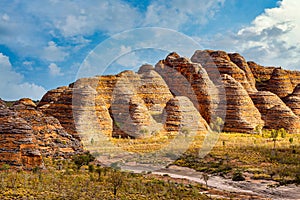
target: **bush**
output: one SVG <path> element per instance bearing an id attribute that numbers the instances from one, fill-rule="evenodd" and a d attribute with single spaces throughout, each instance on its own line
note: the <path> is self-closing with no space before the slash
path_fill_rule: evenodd
<path id="1" fill-rule="evenodd" d="M 245 179 L 242 173 L 243 172 L 237 171 L 235 172 L 234 173 L 232 179 L 234 181 L 244 181 Z"/>
<path id="2" fill-rule="evenodd" d="M 80 166 L 87 165 L 91 162 L 95 160 L 95 157 L 93 156 L 88 152 L 89 153 L 81 154 L 73 156 L 72 161 L 73 159 L 73 161 L 77 167 L 77 169 L 79 169 L 82 167 Z"/>
<path id="3" fill-rule="evenodd" d="M 94 165 L 88 165 L 88 170 L 91 174 L 92 173 L 95 171 Z"/>

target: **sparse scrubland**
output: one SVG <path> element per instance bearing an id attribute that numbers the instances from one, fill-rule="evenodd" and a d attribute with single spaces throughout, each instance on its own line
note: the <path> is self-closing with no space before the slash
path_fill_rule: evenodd
<path id="1" fill-rule="evenodd" d="M 79 161 L 76 165 L 73 161 L 55 161 L 47 160 L 47 170 L 41 170 L 37 168 L 31 171 L 18 171 L 12 170 L 5 164 L 0 172 L 0 199 L 5 199 L 9 200 L 14 199 L 98 199 L 207 199 L 209 197 L 199 192 L 207 190 L 201 184 L 192 183 L 186 184 L 169 180 L 165 180 L 150 176 L 146 176 L 142 174 L 136 174 L 128 172 L 122 172 L 119 170 L 106 167 L 102 167 L 94 165 L 85 165 L 78 169 Z"/>
<path id="2" fill-rule="evenodd" d="M 46 169 L 35 168 L 31 171 L 17 171 L 12 169 L 7 165 L 2 165 L 0 173 L 0 186 L 1 190 L 0 199 L 210 199 L 203 192 L 207 191 L 207 186 L 199 184 L 177 180 L 164 179 L 167 177 L 152 176 L 145 174 L 136 174 L 129 172 L 123 172 L 117 169 L 102 166 L 98 166 L 93 162 L 93 158 L 89 154 L 85 155 L 74 156 L 72 160 L 66 160 L 44 159 Z M 264 131 L 258 134 L 220 133 L 219 139 L 216 145 L 209 154 L 203 158 L 199 158 L 197 152 L 201 147 L 201 142 L 196 143 L 180 158 L 176 160 L 174 164 L 195 169 L 206 174 L 220 175 L 233 180 L 237 180 L 250 179 L 255 180 L 259 179 L 276 181 L 278 185 L 283 184 L 300 183 L 300 135 L 296 134 L 279 133 L 276 137 L 269 131 Z M 145 148 L 143 151 L 151 151 L 152 146 L 156 148 L 156 143 L 161 144 L 160 141 L 150 140 L 154 145 L 145 145 L 145 139 L 141 140 L 127 139 L 115 139 L 118 143 L 123 145 L 127 144 L 129 149 L 134 150 L 135 144 L 138 149 Z M 203 136 L 200 136 L 199 140 L 203 140 Z M 161 139 L 165 141 L 166 137 Z"/>
<path id="3" fill-rule="evenodd" d="M 196 149 L 191 149 L 175 162 L 176 165 L 192 168 L 198 171 L 205 172 L 212 174 L 219 175 L 229 178 L 233 178 L 236 174 L 240 174 L 251 179 L 260 179 L 273 180 L 281 184 L 289 184 L 293 183 L 300 184 L 300 134 L 288 134 L 281 130 L 276 137 L 271 131 L 264 130 L 259 134 L 222 133 L 221 132 L 218 142 L 211 152 L 203 158 L 199 158 Z"/>

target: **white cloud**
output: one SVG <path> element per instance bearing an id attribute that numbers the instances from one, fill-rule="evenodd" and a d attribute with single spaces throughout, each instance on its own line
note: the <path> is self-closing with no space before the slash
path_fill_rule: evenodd
<path id="1" fill-rule="evenodd" d="M 264 10 L 266 11 L 255 18 L 255 20 L 248 26 L 243 28 L 235 34 L 225 36 L 223 35 L 216 36 L 215 40 L 210 43 L 211 45 L 221 49 L 240 52 L 242 54 L 248 59 L 253 60 L 261 64 L 266 65 L 281 66 L 285 68 L 296 69 L 300 68 L 300 13 L 298 9 L 300 6 L 300 0 L 283 0 L 278 3 L 278 7 Z"/>
<path id="2" fill-rule="evenodd" d="M 133 50 L 132 49 L 130 46 L 127 46 L 121 45 L 120 50 L 120 55 L 124 54 L 129 53 Z"/>
<path id="3" fill-rule="evenodd" d="M 35 68 L 33 68 L 34 62 L 30 61 L 25 61 L 21 63 L 23 64 L 23 65 L 27 70 L 31 71 Z"/>
<path id="4" fill-rule="evenodd" d="M 133 51 L 127 54 L 122 55 L 121 57 L 116 60 L 116 63 L 129 69 L 134 70 L 141 66 L 143 64 L 147 62 L 145 61 Z"/>
<path id="5" fill-rule="evenodd" d="M 203 1 L 195 0 L 190 0 L 186 1 L 182 0 L 177 0 L 169 1 L 157 0 L 148 6 L 145 19 L 144 25 L 151 26 L 157 26 L 179 30 L 194 25 L 202 25 L 207 23 L 209 19 L 213 17 L 216 12 L 218 11 L 225 1 L 226 0 L 201 0 Z"/>
<path id="6" fill-rule="evenodd" d="M 2 16 L 2 20 L 5 21 L 9 21 L 10 18 L 7 14 L 3 14 Z"/>
<path id="7" fill-rule="evenodd" d="M 59 68 L 55 63 L 51 63 L 48 67 L 50 75 L 55 76 L 60 76 L 65 75 L 61 72 L 61 68 Z"/>
<path id="8" fill-rule="evenodd" d="M 40 99 L 45 92 L 46 92 L 44 88 L 40 86 L 33 84 L 34 83 L 23 82 L 23 76 L 13 70 L 10 62 L 8 57 L 0 53 L 0 78 L 1 82 L 0 87 L 0 98 L 7 100 L 15 100 L 20 98 L 21 97 L 28 97 L 34 99 Z"/>
<path id="9" fill-rule="evenodd" d="M 44 2 L 38 2 L 32 6 L 30 11 L 35 13 L 46 17 L 50 24 L 54 26 L 64 37 L 72 37 L 80 35 L 91 35 L 97 31 L 101 31 L 106 33 L 111 34 L 135 27 L 140 19 L 140 13 L 134 8 L 130 6 L 126 3 L 122 1 L 118 0 L 112 1 L 106 0 L 102 0 L 94 1 L 96 0 L 78 1 L 67 0 L 65 1 L 59 1 L 53 2 L 53 1 L 48 4 L 49 8 L 47 10 L 35 9 L 44 5 Z"/>
<path id="10" fill-rule="evenodd" d="M 42 57 L 49 61 L 64 61 L 65 57 L 67 57 L 69 54 L 63 50 L 65 48 L 61 47 L 58 47 L 55 42 L 51 41 L 49 43 L 48 41 L 48 46 L 44 48 L 44 51 Z"/>
<path id="11" fill-rule="evenodd" d="M 0 44 L 4 44 L 19 56 L 24 58 L 29 56 L 54 62 L 61 61 L 65 54 L 60 57 L 58 55 L 59 52 L 68 53 L 78 50 L 79 45 L 86 45 L 90 42 L 85 37 L 93 35 L 96 32 L 101 32 L 105 34 L 111 34 L 133 28 L 138 24 L 141 19 L 140 14 L 137 10 L 126 3 L 120 0 L 111 1 L 107 0 L 97 0 L 75 1 L 71 0 L 59 1 L 50 0 L 40 1 L 17 1 L 13 2 L 6 0 L 0 1 Z M 65 46 L 71 47 L 77 45 L 73 48 L 63 48 L 60 46 L 49 44 L 53 37 L 63 41 Z"/>

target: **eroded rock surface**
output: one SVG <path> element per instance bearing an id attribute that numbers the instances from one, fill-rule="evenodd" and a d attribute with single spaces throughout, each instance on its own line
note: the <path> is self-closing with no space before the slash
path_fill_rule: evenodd
<path id="1" fill-rule="evenodd" d="M 268 129 L 278 129 L 283 128 L 292 133 L 300 133 L 300 72 L 287 70 L 277 67 L 264 67 L 253 62 L 248 62 L 239 54 L 208 50 L 203 51 L 199 50 L 189 59 L 181 56 L 174 52 L 169 54 L 166 58 L 158 62 L 155 67 L 146 64 L 140 67 L 139 72 L 125 71 L 115 75 L 98 76 L 87 78 L 82 78 L 69 85 L 48 91 L 37 105 L 29 99 L 21 99 L 8 108 L 4 101 L 0 100 L 0 162 L 10 164 L 19 167 L 30 168 L 36 166 L 43 167 L 42 156 L 55 157 L 67 157 L 84 150 L 84 143 L 93 144 L 94 139 L 106 139 L 110 137 L 121 137 L 144 138 L 164 134 L 171 137 L 179 133 L 205 133 L 210 129 L 208 125 L 214 123 L 216 119 L 220 118 L 224 120 L 223 131 L 232 132 L 253 133 L 256 128 L 263 126 Z"/>
<path id="2" fill-rule="evenodd" d="M 8 108 L 6 106 L 4 102 L 0 100 L 0 147 L 0 164 L 8 164 L 14 167 L 21 167 L 25 169 L 31 169 L 36 166 L 41 168 L 43 165 L 42 157 L 37 144 L 36 143 L 36 138 L 30 125 L 22 118 Z"/>
<path id="3" fill-rule="evenodd" d="M 291 108 L 292 111 L 299 117 L 300 117 L 300 84 L 298 84 L 295 88 L 292 94 L 289 95 L 283 99 L 283 100 L 288 107 Z"/>
<path id="4" fill-rule="evenodd" d="M 226 98 L 227 102 L 226 118 L 223 131 L 234 132 L 241 132 L 252 133 L 257 126 L 263 127 L 264 122 L 261 118 L 261 114 L 255 106 L 247 92 L 240 83 L 230 76 L 225 74 L 222 77 L 224 85 L 226 92 L 226 96 L 223 98 Z"/>
<path id="5" fill-rule="evenodd" d="M 191 100 L 202 116 L 207 122 L 211 122 L 219 113 L 218 112 L 222 104 L 219 98 L 220 94 L 223 90 L 219 90 L 216 84 L 211 80 L 206 71 L 199 63 L 192 63 L 189 59 L 182 57 L 175 53 L 172 53 L 167 56 L 165 60 L 160 60 L 154 69 L 161 75 L 168 85 L 170 89 L 175 96 L 186 96 Z"/>
<path id="6" fill-rule="evenodd" d="M 191 60 L 194 62 L 200 63 L 206 70 L 210 76 L 214 80 L 218 79 L 219 74 L 225 74 L 229 75 L 237 81 L 248 91 L 255 91 L 253 76 L 248 67 L 247 64 L 242 57 L 237 54 L 228 54 L 223 51 L 218 51 L 204 50 L 206 51 L 197 50 L 193 56 Z M 216 67 L 219 70 L 216 73 Z"/>
<path id="7" fill-rule="evenodd" d="M 300 129 L 300 120 L 284 102 L 276 95 L 270 92 L 266 91 L 261 91 L 256 93 L 250 94 L 250 95 L 255 105 L 258 109 L 260 112 L 265 123 L 265 128 L 270 129 L 278 129 L 283 128 L 290 132 L 291 133 L 298 133 Z"/>
<path id="8" fill-rule="evenodd" d="M 77 152 L 81 151 L 81 146 L 80 141 L 76 139 L 63 128 L 60 123 L 59 120 L 38 110 L 37 107 L 33 101 L 29 99 L 21 99 L 15 103 L 11 108 L 12 111 L 16 113 L 19 117 L 23 118 L 28 123 L 32 130 L 37 142 L 39 149 L 43 156 L 48 157 L 69 157 Z"/>

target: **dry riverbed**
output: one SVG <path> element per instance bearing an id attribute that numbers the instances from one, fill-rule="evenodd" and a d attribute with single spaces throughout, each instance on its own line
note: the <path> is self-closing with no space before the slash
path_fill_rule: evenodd
<path id="1" fill-rule="evenodd" d="M 205 193 L 213 198 L 228 199 L 266 199 L 283 200 L 281 199 L 289 200 L 293 200 L 300 199 L 300 186 L 293 185 L 281 186 L 275 186 L 277 182 L 266 180 L 253 180 L 248 178 L 244 181 L 233 181 L 220 176 L 215 176 L 211 175 L 209 178 L 208 183 L 209 190 Z M 169 179 L 185 181 L 185 183 L 193 182 L 200 183 L 205 185 L 205 182 L 202 178 L 203 173 L 194 170 L 189 168 L 172 165 L 172 166 L 158 170 L 152 172 L 149 176 L 162 176 L 166 179 Z M 129 167 L 127 170 L 133 171 L 140 174 L 143 170 L 133 167 Z"/>

